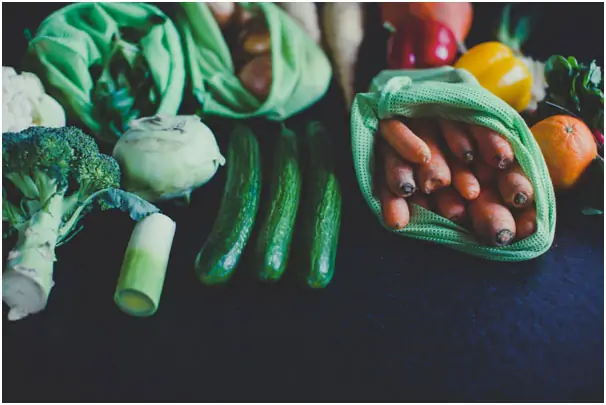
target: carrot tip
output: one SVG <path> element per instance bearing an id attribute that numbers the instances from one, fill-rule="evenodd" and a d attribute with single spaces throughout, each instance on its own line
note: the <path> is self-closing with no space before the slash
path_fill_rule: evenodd
<path id="1" fill-rule="evenodd" d="M 472 152 L 464 152 L 462 158 L 463 156 L 463 161 L 466 163 L 470 163 L 474 160 L 474 156 Z"/>
<path id="2" fill-rule="evenodd" d="M 504 229 L 497 232 L 496 237 L 496 241 L 495 241 L 497 246 L 503 246 L 507 245 L 514 239 L 515 235 L 511 230 Z"/>
<path id="3" fill-rule="evenodd" d="M 513 162 L 513 160 L 508 158 L 504 158 L 501 156 L 497 156 L 499 157 L 495 157 L 495 160 L 496 164 L 499 169 L 507 169 Z"/>
<path id="4" fill-rule="evenodd" d="M 416 190 L 414 186 L 412 184 L 408 183 L 405 184 L 401 186 L 401 190 L 404 196 L 409 196 L 413 194 Z"/>
<path id="5" fill-rule="evenodd" d="M 513 201 L 516 206 L 522 206 L 526 204 L 528 200 L 528 198 L 526 195 L 526 194 L 520 192 L 516 194 Z"/>

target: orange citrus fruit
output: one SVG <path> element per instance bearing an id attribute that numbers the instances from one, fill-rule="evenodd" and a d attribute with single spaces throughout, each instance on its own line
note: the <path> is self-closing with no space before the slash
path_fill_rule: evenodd
<path id="1" fill-rule="evenodd" d="M 569 189 L 576 184 L 585 170 L 597 155 L 597 146 L 591 131 L 584 122 L 571 116 L 561 115 L 555 115 L 535 124 L 531 130 L 542 152 L 548 168 L 555 191 L 561 191 Z"/>

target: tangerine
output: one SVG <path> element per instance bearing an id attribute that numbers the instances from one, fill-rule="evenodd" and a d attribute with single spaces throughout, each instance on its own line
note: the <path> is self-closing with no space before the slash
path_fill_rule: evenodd
<path id="1" fill-rule="evenodd" d="M 531 130 L 541 150 L 547 165 L 555 191 L 563 191 L 572 188 L 578 181 L 597 154 L 597 146 L 591 131 L 584 122 L 574 117 L 565 115 L 556 115 L 545 119 L 534 125 Z"/>

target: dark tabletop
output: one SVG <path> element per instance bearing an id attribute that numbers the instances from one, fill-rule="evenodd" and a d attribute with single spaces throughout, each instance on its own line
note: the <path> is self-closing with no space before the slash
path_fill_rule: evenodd
<path id="1" fill-rule="evenodd" d="M 149 319 L 130 318 L 118 310 L 112 299 L 120 266 L 133 223 L 122 214 L 110 212 L 87 216 L 85 231 L 67 245 L 58 249 L 54 287 L 46 311 L 13 324 L 6 321 L 6 305 L 3 320 L 3 399 L 8 402 L 185 401 L 288 401 L 581 401 L 604 402 L 604 226 L 602 217 L 584 217 L 574 211 L 574 196 L 559 199 L 556 238 L 550 251 L 534 261 L 512 264 L 484 261 L 438 246 L 391 235 L 378 225 L 360 194 L 353 173 L 345 114 L 338 108 L 339 92 L 334 86 L 319 106 L 301 117 L 324 116 L 340 146 L 336 157 L 344 193 L 343 220 L 334 281 L 325 291 L 311 292 L 300 288 L 290 276 L 277 286 L 267 287 L 252 281 L 244 264 L 229 287 L 216 289 L 201 286 L 193 272 L 193 259 L 212 226 L 224 182 L 225 169 L 194 195 L 191 208 L 166 207 L 168 213 L 176 220 L 178 228 L 159 312 Z M 525 51 L 543 60 L 555 52 L 587 62 L 594 58 L 603 67 L 603 4 L 542 4 L 542 18 Z M 26 44 L 21 34 L 26 27 L 34 30 L 46 15 L 60 6 L 56 4 L 5 3 L 3 21 L 3 65 L 18 66 Z M 467 46 L 490 39 L 502 4 L 474 4 L 475 18 Z M 380 45 L 370 46 L 376 27 L 365 45 L 360 70 L 360 88 L 379 70 Z M 369 18 L 376 18 L 376 8 L 370 7 Z"/>

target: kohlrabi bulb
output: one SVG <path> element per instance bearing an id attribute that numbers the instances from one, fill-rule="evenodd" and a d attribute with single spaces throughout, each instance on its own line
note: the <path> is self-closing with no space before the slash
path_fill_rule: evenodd
<path id="1" fill-rule="evenodd" d="M 131 121 L 128 129 L 114 146 L 113 155 L 120 165 L 122 172 L 122 187 L 151 202 L 182 198 L 188 200 L 193 190 L 204 185 L 213 177 L 220 166 L 225 164 L 225 159 L 220 152 L 214 134 L 201 120 L 199 116 L 177 116 L 157 115 Z"/>

